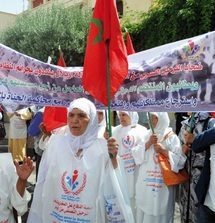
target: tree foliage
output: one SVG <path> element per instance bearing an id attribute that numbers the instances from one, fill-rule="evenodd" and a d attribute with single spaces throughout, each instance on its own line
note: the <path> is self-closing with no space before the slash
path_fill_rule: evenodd
<path id="1" fill-rule="evenodd" d="M 62 49 L 67 66 L 83 66 L 83 62 L 86 43 L 92 12 L 91 8 L 82 8 L 78 7 L 67 8 L 61 4 L 53 4 L 50 8 L 44 9 L 39 9 L 34 12 L 19 15 L 15 23 L 4 30 L 1 34 L 0 40 L 5 45 L 20 52 L 44 62 L 47 61 L 48 56 L 52 56 L 52 63 L 56 64 L 59 57 L 59 44 Z"/>
<path id="2" fill-rule="evenodd" d="M 52 56 L 52 63 L 56 64 L 59 57 L 59 52 L 58 48 L 60 44 L 67 66 L 83 66 L 84 55 L 87 37 L 89 29 L 92 12 L 92 8 L 83 8 L 77 7 L 67 8 L 61 4 L 55 4 L 46 10 L 42 8 L 32 13 L 21 14 L 18 18 L 15 24 L 9 27 L 1 33 L 0 40 L 2 43 L 18 51 L 42 61 L 47 61 L 48 56 Z M 153 0 L 154 3 L 148 12 L 128 12 L 121 17 L 120 21 L 123 33 L 127 29 L 131 36 L 136 52 L 151 48 L 168 43 L 195 36 L 211 31 L 215 29 L 215 0 L 209 0 L 205 1 L 197 0 Z"/>
<path id="3" fill-rule="evenodd" d="M 123 27 L 126 27 L 129 31 L 132 38 L 134 47 L 137 52 L 140 51 L 151 48 L 168 43 L 195 36 L 211 31 L 215 29 L 215 0 L 209 0 L 205 1 L 197 0 L 156 0 L 152 8 L 146 13 L 142 13 L 138 20 L 133 19 L 133 15 L 130 16 L 130 19 L 126 18 L 122 18 Z"/>

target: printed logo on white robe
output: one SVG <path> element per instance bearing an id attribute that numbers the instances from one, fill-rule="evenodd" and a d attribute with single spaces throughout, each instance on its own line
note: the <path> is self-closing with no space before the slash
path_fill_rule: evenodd
<path id="1" fill-rule="evenodd" d="M 65 218 L 69 222 L 79 222 L 88 221 L 89 215 L 90 215 L 90 211 L 93 208 L 82 203 L 80 203 L 80 196 L 79 196 L 84 190 L 86 186 L 87 178 L 87 176 L 85 172 L 81 173 L 76 169 L 75 170 L 70 173 L 72 174 L 69 174 L 67 170 L 63 174 L 61 178 L 61 185 L 63 190 L 65 194 L 61 194 L 61 199 L 55 199 L 53 200 L 54 204 L 54 208 L 50 215 L 57 219 L 61 222 L 65 222 Z M 79 216 L 79 220 L 77 220 L 77 216 Z"/>
<path id="2" fill-rule="evenodd" d="M 135 143 L 135 137 L 132 135 L 127 135 L 123 137 L 122 138 L 122 145 L 124 149 L 124 151 L 120 156 L 122 159 L 124 163 L 126 170 L 126 172 L 134 172 L 135 162 L 131 152 L 131 149 L 134 147 Z"/>
<path id="3" fill-rule="evenodd" d="M 157 192 L 163 187 L 163 183 L 164 183 L 162 174 L 159 163 L 158 162 L 158 154 L 154 152 L 153 153 L 153 161 L 155 162 L 151 162 L 149 165 L 149 169 L 146 173 L 146 176 L 144 180 L 147 184 L 146 183 L 147 187 L 150 187 L 153 192 Z"/>
<path id="4" fill-rule="evenodd" d="M 86 173 L 83 173 L 80 177 L 78 170 L 74 170 L 72 175 L 68 174 L 67 171 L 65 171 L 62 177 L 62 182 L 61 180 L 62 187 L 65 193 L 65 194 L 70 195 L 76 196 L 80 194 L 84 189 L 86 185 L 87 177 Z"/>
<path id="5" fill-rule="evenodd" d="M 123 147 L 126 149 L 132 148 L 134 146 L 135 140 L 135 139 L 133 135 L 130 136 L 128 135 L 124 137 L 123 136 L 122 141 Z"/>
<path id="6" fill-rule="evenodd" d="M 157 153 L 153 153 L 153 160 L 156 165 L 158 164 L 158 157 Z"/>
<path id="7" fill-rule="evenodd" d="M 106 209 L 106 214 L 107 222 L 110 223 L 134 223 L 134 221 L 129 199 L 128 195 L 128 191 L 125 185 L 126 185 L 125 180 L 125 174 L 123 178 L 123 174 L 126 172 L 121 172 L 121 168 L 123 164 L 119 160 L 118 166 L 119 164 L 119 168 L 115 171 L 110 160 L 109 159 L 108 166 L 108 170 L 105 175 L 104 190 L 105 201 Z"/>

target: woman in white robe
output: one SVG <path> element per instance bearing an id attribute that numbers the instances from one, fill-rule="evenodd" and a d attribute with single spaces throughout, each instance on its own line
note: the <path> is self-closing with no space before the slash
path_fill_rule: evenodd
<path id="1" fill-rule="evenodd" d="M 126 177 L 128 185 L 129 193 L 130 200 L 133 211 L 134 216 L 135 214 L 135 183 L 136 177 L 138 170 L 138 166 L 135 165 L 135 162 L 132 153 L 132 148 L 136 146 L 137 146 L 141 139 L 144 135 L 146 133 L 147 129 L 138 123 L 139 119 L 139 116 L 137 112 L 123 111 L 117 111 L 117 113 L 120 123 L 120 125 L 116 126 L 113 130 L 113 135 L 116 139 L 119 145 L 119 149 L 118 154 L 121 158 L 123 161 L 126 172 Z"/>
<path id="2" fill-rule="evenodd" d="M 76 223 L 81 222 L 103 223 L 105 222 L 134 222 L 128 199 L 126 199 L 126 189 L 121 189 L 121 185 L 125 182 L 119 160 L 117 156 L 118 145 L 115 139 L 111 136 L 107 141 L 103 139 L 98 139 L 98 119 L 95 106 L 88 100 L 84 98 L 73 100 L 69 107 L 68 120 L 68 132 L 64 135 L 54 135 L 50 138 L 46 152 L 43 156 L 40 166 L 37 183 L 35 188 L 33 200 L 28 219 L 28 223 L 68 222 Z M 114 157 L 109 160 L 109 153 Z"/>
<path id="3" fill-rule="evenodd" d="M 97 110 L 98 120 L 98 138 L 104 138 L 104 134 L 106 127 L 105 112 L 105 110 Z"/>
<path id="4" fill-rule="evenodd" d="M 163 154 L 164 156 L 168 157 L 171 167 L 172 171 L 177 172 L 183 168 L 186 158 L 183 154 L 180 142 L 176 134 L 171 134 L 164 140 L 167 133 L 172 132 L 172 128 L 168 127 L 170 122 L 167 112 L 150 112 L 152 123 L 154 131 L 154 135 L 151 128 L 150 128 L 137 147 L 133 148 L 133 155 L 135 159 L 136 164 L 140 164 L 139 172 L 136 185 L 136 204 L 137 210 L 136 223 L 173 223 L 174 218 L 175 196 L 175 186 L 171 186 L 167 187 L 164 183 L 160 166 L 158 162 L 157 155 L 159 153 Z"/>
<path id="5" fill-rule="evenodd" d="M 23 215 L 28 209 L 28 203 L 31 197 L 30 193 L 25 189 L 27 180 L 34 168 L 33 165 L 33 161 L 30 160 L 30 158 L 24 158 L 22 167 L 18 163 L 16 160 L 15 165 L 14 164 L 11 153 L 2 153 L 0 156 L 0 223 L 14 223 L 16 222 L 14 217 L 13 208 L 17 211 L 18 215 Z M 14 168 L 16 164 L 16 169 Z"/>

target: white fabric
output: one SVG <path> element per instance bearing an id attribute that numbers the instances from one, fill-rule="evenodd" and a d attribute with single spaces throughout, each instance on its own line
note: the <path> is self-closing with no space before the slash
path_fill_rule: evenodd
<path id="1" fill-rule="evenodd" d="M 208 206 L 214 213 L 215 211 L 215 144 L 212 144 L 210 147 L 211 156 L 210 160 L 210 164 L 211 172 L 209 188 L 207 193 L 206 196 L 205 200 L 204 205 Z"/>
<path id="2" fill-rule="evenodd" d="M 68 130 L 68 126 L 66 125 L 64 126 L 63 126 L 59 128 L 52 130 L 52 134 L 56 134 L 65 135 L 66 134 Z"/>
<path id="3" fill-rule="evenodd" d="M 103 138 L 104 140 L 104 134 L 106 130 L 106 126 L 99 126 L 98 133 L 98 138 Z"/>
<path id="4" fill-rule="evenodd" d="M 48 146 L 48 144 L 50 137 L 48 136 L 44 139 L 43 140 L 43 136 L 42 136 L 39 141 L 39 147 L 41 150 L 45 150 Z"/>
<path id="5" fill-rule="evenodd" d="M 102 112 L 103 114 L 103 118 L 101 122 L 99 123 L 98 124 L 99 128 L 101 126 L 106 126 L 105 114 L 105 110 L 97 110 L 98 112 Z"/>
<path id="6" fill-rule="evenodd" d="M 129 125 L 125 127 L 121 125 L 121 124 L 115 127 L 113 131 L 113 135 L 116 139 L 119 145 L 118 155 L 120 156 L 123 162 L 125 168 L 126 174 L 126 181 L 127 181 L 130 200 L 131 205 L 133 212 L 134 216 L 135 214 L 135 185 L 137 177 L 138 170 L 138 166 L 135 165 L 135 162 L 132 153 L 132 148 L 138 145 L 142 137 L 145 133 L 146 132 L 146 128 L 138 124 L 137 123 L 139 119 L 138 113 L 136 112 L 126 112 L 129 116 L 131 120 L 131 125 Z M 117 112 L 118 114 L 119 116 L 119 112 Z"/>
<path id="7" fill-rule="evenodd" d="M 124 127 L 120 125 L 116 126 L 113 131 L 113 137 L 115 137 L 119 145 L 118 155 L 120 156 L 123 161 L 126 171 L 126 176 L 129 190 L 129 194 L 130 198 L 134 198 L 135 188 L 135 168 L 136 168 L 134 159 L 132 155 L 132 148 L 136 146 L 137 146 L 141 139 L 143 137 L 147 130 L 146 128 L 138 124 L 136 124 L 135 128 L 130 125 L 128 127 Z"/>
<path id="8" fill-rule="evenodd" d="M 70 112 L 75 108 L 76 108 L 83 111 L 88 114 L 90 121 L 88 124 L 86 131 L 80 136 L 73 136 L 71 132 L 69 130 L 67 136 L 71 146 L 71 150 L 72 148 L 73 152 L 77 152 L 79 149 L 83 149 L 83 150 L 87 149 L 90 145 L 92 145 L 95 139 L 97 138 L 98 134 L 98 119 L 95 106 L 94 105 L 92 102 L 84 98 L 80 98 L 75 100 L 70 104 L 69 108 L 69 112 Z"/>
<path id="9" fill-rule="evenodd" d="M 156 133 L 158 137 L 158 141 L 161 141 L 165 135 L 166 134 L 165 131 L 168 127 L 170 125 L 170 121 L 168 115 L 168 113 L 166 112 L 150 112 L 150 115 L 152 115 L 152 114 L 156 116 L 157 117 L 159 117 L 159 120 L 155 128 L 154 129 L 155 135 Z M 152 131 L 150 127 L 150 131 L 152 134 Z M 147 115 L 148 117 L 148 114 Z"/>
<path id="10" fill-rule="evenodd" d="M 109 158 L 108 165 L 108 171 L 106 171 L 105 181 L 104 184 L 104 190 L 106 205 L 106 209 L 108 213 L 107 220 L 109 222 L 123 222 L 134 223 L 134 218 L 130 204 L 130 200 L 127 195 L 128 193 L 127 182 L 126 184 L 125 178 L 120 177 L 124 175 L 125 175 L 124 168 L 118 168 L 115 171 Z M 122 167 L 123 167 L 124 164 L 118 160 L 118 164 Z"/>
<path id="11" fill-rule="evenodd" d="M 35 105 L 31 105 L 33 106 L 30 106 L 31 111 L 35 113 L 36 113 L 38 109 L 37 108 Z"/>
<path id="12" fill-rule="evenodd" d="M 98 124 L 98 138 L 104 138 L 104 134 L 106 127 L 105 112 L 105 110 L 98 110 L 96 111 L 103 112 L 103 118 L 101 122 L 99 123 Z"/>
<path id="13" fill-rule="evenodd" d="M 167 187 L 164 183 L 161 171 L 160 165 L 158 164 L 157 155 L 154 150 L 153 144 L 145 151 L 145 144 L 149 139 L 153 131 L 148 130 L 146 135 L 136 147 L 132 150 L 133 154 L 136 164 L 140 164 L 139 172 L 136 185 L 136 206 L 141 210 L 138 215 L 136 221 L 138 223 L 146 223 L 150 222 L 157 223 L 172 223 L 173 221 L 174 206 L 175 200 L 175 187 Z M 178 172 L 183 167 L 186 160 L 186 156 L 182 154 L 182 150 L 181 148 L 180 141 L 176 135 L 170 135 L 166 140 L 162 142 L 162 146 L 169 151 L 169 159 L 171 168 L 174 172 Z M 155 133 L 159 131 L 158 137 L 160 142 L 165 135 L 172 129 L 167 126 L 169 122 L 168 115 L 157 112 L 158 122 L 155 128 Z"/>
<path id="14" fill-rule="evenodd" d="M 10 119 L 9 132 L 9 138 L 14 139 L 27 138 L 27 129 L 26 120 L 23 120 L 20 118 L 21 117 L 14 114 Z"/>
<path id="15" fill-rule="evenodd" d="M 174 214 L 174 208 L 175 204 L 170 204 L 173 205 L 170 210 L 169 210 L 167 214 L 155 216 L 153 215 L 145 214 L 141 209 L 137 208 L 136 223 L 152 223 L 150 222 L 157 223 L 171 223 L 173 222 Z"/>
<path id="16" fill-rule="evenodd" d="M 24 214 L 27 210 L 27 206 L 29 199 L 30 201 L 31 195 L 26 190 L 23 198 L 20 196 L 16 189 L 16 184 L 18 176 L 17 176 L 13 162 L 12 157 L 10 153 L 3 153 L 1 154 L 0 155 L 0 205 L 0 222 L 16 223 L 15 222 L 13 215 L 12 207 L 16 208 L 19 214 L 20 215 Z"/>
<path id="17" fill-rule="evenodd" d="M 139 120 L 139 116 L 137 112 L 127 111 L 121 111 L 127 114 L 130 118 L 131 120 L 131 124 L 132 126 L 137 124 Z M 119 118 L 119 111 L 116 111 L 116 112 Z"/>
<path id="18" fill-rule="evenodd" d="M 109 157 L 107 150 L 106 141 L 102 139 L 97 139 L 88 149 L 83 151 L 83 157 L 80 159 L 77 158 L 70 148 L 70 145 L 67 140 L 67 137 L 63 135 L 55 135 L 50 138 L 49 145 L 45 154 L 43 154 L 38 176 L 38 180 L 34 192 L 34 197 L 28 219 L 28 223 L 65 222 L 65 218 L 69 222 L 89 222 L 98 223 L 105 222 L 105 209 L 104 188 L 104 184 L 106 173 L 107 164 Z M 75 176 L 76 173 L 77 179 Z"/>
<path id="19" fill-rule="evenodd" d="M 92 103 L 85 99 L 76 99 L 70 106 L 69 110 L 72 111 L 73 107 L 85 111 L 90 119 L 90 121 L 83 135 L 79 137 L 72 136 L 69 132 L 65 135 L 54 135 L 49 139 L 48 147 L 42 157 L 39 170 L 38 178 L 34 193 L 34 197 L 28 219 L 28 223 L 69 222 L 85 222 L 100 223 L 105 222 L 105 211 L 108 207 L 105 201 L 104 182 L 108 175 L 107 170 L 111 175 L 111 170 L 107 166 L 109 158 L 107 143 L 104 139 L 97 139 L 98 119 L 95 107 Z M 125 200 L 128 193 L 123 193 L 122 188 L 115 188 L 116 183 L 112 182 L 114 193 L 105 195 L 116 197 L 117 201 L 120 194 L 122 192 Z M 113 206 L 123 205 L 115 210 L 125 210 L 127 202 L 115 202 Z M 77 157 L 76 152 L 78 147 L 83 149 L 81 156 Z M 118 173 L 116 181 L 123 179 L 123 176 Z M 126 215 L 121 222 L 129 222 Z M 124 214 L 119 211 L 115 215 L 120 215 Z M 115 219 L 111 218 L 108 222 L 113 222 Z M 113 179 L 111 176 L 110 182 Z"/>
<path id="20" fill-rule="evenodd" d="M 105 110 L 96 110 L 98 111 L 102 111 L 103 113 L 103 119 L 98 125 L 98 138 L 100 138 L 104 139 L 104 133 L 106 130 L 106 122 L 105 118 L 106 120 L 105 115 Z M 113 133 L 115 127 L 113 125 L 111 128 Z M 108 126 L 107 126 L 108 128 L 110 127 Z"/>
<path id="21" fill-rule="evenodd" d="M 48 146 L 48 143 L 51 136 L 50 137 L 48 136 L 44 139 L 43 140 L 43 136 L 42 136 L 39 141 L 39 147 L 41 150 L 45 150 Z M 68 127 L 67 125 L 56 129 L 52 131 L 52 135 L 53 134 L 65 135 L 68 131 Z"/>

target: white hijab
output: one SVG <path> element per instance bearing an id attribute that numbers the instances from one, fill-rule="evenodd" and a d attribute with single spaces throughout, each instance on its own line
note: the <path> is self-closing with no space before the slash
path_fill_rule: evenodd
<path id="1" fill-rule="evenodd" d="M 130 117 L 131 121 L 130 125 L 126 126 L 122 126 L 121 124 L 121 132 L 122 136 L 127 134 L 129 130 L 133 127 L 138 124 L 139 118 L 139 116 L 137 112 L 123 111 L 121 111 L 122 112 L 126 113 L 129 117 Z M 118 116 L 119 119 L 119 113 L 120 111 L 118 111 L 116 111 Z"/>
<path id="2" fill-rule="evenodd" d="M 99 125 L 98 126 L 99 128 L 103 126 L 106 126 L 105 114 L 105 110 L 96 110 L 99 112 L 103 112 L 103 118 L 101 122 L 97 124 Z"/>
<path id="3" fill-rule="evenodd" d="M 172 130 L 173 129 L 169 127 L 170 123 L 169 117 L 167 112 L 150 112 L 151 115 L 155 115 L 158 119 L 158 121 L 156 127 L 154 129 L 155 134 L 158 134 L 158 140 L 160 141 L 164 136 L 167 132 L 168 131 Z M 150 127 L 150 129 L 152 135 L 152 131 Z M 147 115 L 148 117 L 148 112 Z"/>
<path id="4" fill-rule="evenodd" d="M 131 119 L 131 123 L 130 126 L 136 126 L 134 125 L 138 124 L 139 118 L 139 116 L 137 112 L 123 111 L 122 111 L 120 112 L 123 112 L 127 114 L 130 118 Z M 118 116 L 119 119 L 119 113 L 120 111 L 119 111 L 116 111 L 116 112 Z"/>
<path id="5" fill-rule="evenodd" d="M 74 136 L 70 131 L 68 131 L 67 138 L 71 147 L 71 149 L 75 154 L 79 149 L 83 149 L 83 152 L 92 145 L 95 140 L 97 139 L 98 131 L 98 119 L 96 109 L 93 103 L 87 99 L 85 98 L 80 98 L 78 99 L 77 99 L 72 102 L 71 103 L 69 107 L 69 112 L 70 112 L 75 108 L 76 108 L 85 112 L 88 116 L 90 120 L 87 127 L 85 131 L 82 135 L 78 136 Z"/>

